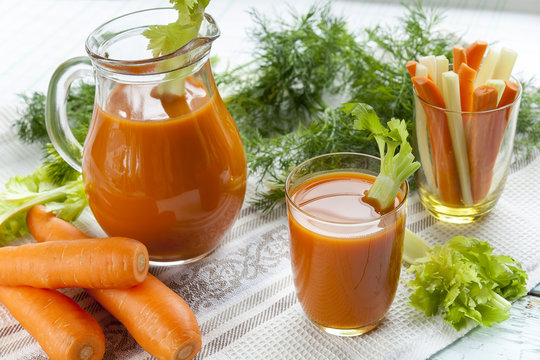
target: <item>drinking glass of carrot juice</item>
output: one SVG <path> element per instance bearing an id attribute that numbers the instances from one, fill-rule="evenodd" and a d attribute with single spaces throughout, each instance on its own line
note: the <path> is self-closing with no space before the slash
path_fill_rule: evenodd
<path id="1" fill-rule="evenodd" d="M 470 223 L 488 214 L 495 206 L 504 188 L 510 165 L 521 96 L 521 85 L 513 78 L 509 81 L 499 81 L 503 88 L 498 90 L 493 86 L 479 86 L 471 93 L 469 111 L 461 111 L 459 92 L 451 96 L 450 86 L 441 94 L 437 93 L 438 89 L 434 87 L 429 88 L 431 80 L 417 76 L 414 80 L 414 113 L 415 121 L 414 142 L 415 158 L 421 162 L 421 168 L 415 175 L 421 202 L 432 215 L 441 220 L 453 223 Z M 458 77 L 452 72 L 442 74 L 447 78 Z"/>
<path id="2" fill-rule="evenodd" d="M 389 310 L 399 282 L 405 228 L 408 187 L 406 181 L 402 184 L 394 201 L 394 206 L 382 214 L 364 197 L 380 171 L 380 159 L 367 155 L 355 153 L 335 153 L 315 157 L 297 166 L 289 175 L 286 181 L 287 210 L 289 222 L 291 266 L 298 299 L 308 318 L 318 327 L 329 333 L 342 336 L 361 335 L 375 328 Z"/>
<path id="3" fill-rule="evenodd" d="M 157 24 L 168 24 L 177 20 L 178 12 L 170 7 L 134 12 L 109 21 L 92 32 L 86 42 L 87 57 L 74 58 L 61 65 L 52 77 L 47 100 L 47 127 L 53 144 L 66 161 L 82 173 L 85 189 L 90 207 L 99 224 L 109 236 L 122 236 L 138 239 L 147 246 L 151 262 L 163 264 L 187 263 L 202 258 L 216 247 L 232 225 L 242 206 L 246 185 L 246 158 L 239 133 L 216 88 L 209 60 L 211 45 L 221 34 L 214 20 L 208 13 L 202 16 L 199 32 L 194 39 L 174 51 L 156 57 L 148 48 L 149 40 L 142 34 Z M 93 77 L 96 87 L 94 112 L 83 148 L 70 132 L 65 109 L 66 90 L 74 80 L 83 76 Z"/>

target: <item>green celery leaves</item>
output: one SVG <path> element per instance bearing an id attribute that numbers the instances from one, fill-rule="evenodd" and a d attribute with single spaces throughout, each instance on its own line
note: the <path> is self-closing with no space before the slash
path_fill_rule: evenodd
<path id="1" fill-rule="evenodd" d="M 76 219 L 87 204 L 81 176 L 74 180 L 68 181 L 59 186 L 53 183 L 48 175 L 45 167 L 41 167 L 35 172 L 27 176 L 19 176 L 13 177 L 6 183 L 4 192 L 0 193 L 0 246 L 6 244 L 15 239 L 28 233 L 28 229 L 26 225 L 26 215 L 29 209 L 34 206 L 40 204 L 46 204 L 48 210 L 52 211 L 59 217 L 67 221 L 72 221 Z"/>
<path id="2" fill-rule="evenodd" d="M 489 327 L 508 318 L 511 305 L 509 302 L 525 295 L 527 274 L 515 260 L 508 256 L 492 254 L 493 249 L 487 242 L 464 236 L 458 236 L 451 239 L 442 246 L 438 245 L 429 251 L 427 256 L 416 260 L 414 264 L 409 267 L 407 273 L 415 273 L 415 278 L 406 284 L 414 291 L 410 297 L 410 305 L 422 311 L 428 316 L 433 316 L 442 311 L 443 319 L 457 330 L 464 328 L 471 320 L 480 325 Z"/>

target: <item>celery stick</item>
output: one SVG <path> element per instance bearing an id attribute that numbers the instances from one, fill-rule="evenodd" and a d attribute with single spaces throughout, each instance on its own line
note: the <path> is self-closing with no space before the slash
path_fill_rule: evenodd
<path id="1" fill-rule="evenodd" d="M 429 150 L 429 139 L 427 129 L 427 119 L 423 108 L 418 98 L 415 98 L 415 124 L 417 143 L 419 156 L 423 171 L 426 178 L 427 187 L 430 192 L 436 195 L 438 194 L 438 189 L 435 180 L 431 157 Z M 421 76 L 428 77 L 428 70 L 425 65 L 418 63 L 416 67 L 415 76 Z"/>
<path id="2" fill-rule="evenodd" d="M 443 92 L 442 79 L 442 73 L 449 71 L 449 60 L 443 55 L 441 55 L 436 57 L 436 65 L 437 79 L 436 84 L 440 91 Z"/>
<path id="3" fill-rule="evenodd" d="M 489 49 L 487 54 L 481 64 L 473 84 L 475 90 L 478 86 L 485 85 L 487 81 L 493 77 L 493 73 L 498 61 L 499 55 L 499 51 L 494 49 Z"/>
<path id="4" fill-rule="evenodd" d="M 428 56 L 424 56 L 419 58 L 419 63 L 425 66 L 426 66 L 428 73 L 436 84 L 437 84 L 437 76 L 436 59 L 434 55 L 430 55 Z"/>
<path id="5" fill-rule="evenodd" d="M 378 145 L 381 158 L 381 165 L 380 172 L 377 176 L 374 183 L 368 191 L 366 197 L 377 205 L 377 211 L 381 212 L 385 212 L 393 207 L 395 198 L 403 182 L 410 176 L 420 167 L 420 163 L 416 162 L 412 153 L 412 149 L 407 140 L 408 134 L 406 121 L 393 118 L 387 122 L 387 128 L 380 123 L 379 118 L 371 106 L 361 103 L 348 103 L 343 105 L 342 111 L 349 115 L 353 115 L 356 119 L 354 123 L 354 127 L 359 130 L 367 130 L 375 139 Z"/>
<path id="6" fill-rule="evenodd" d="M 447 117 L 458 173 L 463 202 L 466 205 L 473 205 L 470 181 L 469 166 L 467 147 L 462 117 L 460 114 L 461 110 L 460 94 L 459 89 L 459 75 L 452 71 L 449 71 L 442 74 L 443 80 L 443 98 L 448 110 Z"/>
<path id="7" fill-rule="evenodd" d="M 495 66 L 492 78 L 495 79 L 509 80 L 511 74 L 517 57 L 517 52 L 511 49 L 503 47 L 500 52 L 498 60 Z"/>
<path id="8" fill-rule="evenodd" d="M 148 49 L 151 50 L 154 57 L 166 55 L 171 53 L 177 50 L 197 37 L 202 22 L 204 17 L 204 11 L 210 0 L 193 0 L 189 1 L 175 0 L 168 0 L 178 12 L 178 17 L 177 21 L 169 24 L 151 26 L 141 34 L 149 39 Z M 169 94 L 180 96 L 184 95 L 185 86 L 184 84 L 185 78 L 182 74 L 187 72 L 183 69 L 182 73 L 174 72 L 166 75 L 163 82 L 159 84 L 157 91 L 160 95 Z M 174 67 L 170 63 L 163 63 L 165 68 L 160 70 L 167 71 Z M 179 67 L 183 63 L 182 59 L 175 58 L 173 61 L 177 61 Z"/>
<path id="9" fill-rule="evenodd" d="M 498 79 L 491 79 L 487 81 L 486 84 L 488 86 L 494 87 L 497 91 L 498 98 L 497 99 L 497 104 L 498 104 L 501 98 L 503 93 L 506 86 L 504 80 Z"/>
<path id="10" fill-rule="evenodd" d="M 417 235 L 406 228 L 404 239 L 403 250 L 403 255 L 402 260 L 412 265 L 418 259 L 427 256 L 428 252 L 431 248 L 427 243 Z"/>

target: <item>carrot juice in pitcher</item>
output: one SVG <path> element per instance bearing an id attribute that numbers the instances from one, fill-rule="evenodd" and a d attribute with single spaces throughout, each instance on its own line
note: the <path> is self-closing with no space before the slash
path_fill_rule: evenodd
<path id="1" fill-rule="evenodd" d="M 145 243 L 153 259 L 190 259 L 207 253 L 216 247 L 218 242 L 234 221 L 242 205 L 246 186 L 246 164 L 244 152 L 235 124 L 222 101 L 217 101 L 217 92 L 210 96 L 202 85 L 188 78 L 184 96 L 159 95 L 154 85 L 116 85 L 103 109 L 97 106 L 87 137 L 83 159 L 83 175 L 88 199 L 91 209 L 102 228 L 111 236 L 121 235 L 137 239 Z"/>
<path id="2" fill-rule="evenodd" d="M 102 25 L 90 34 L 86 42 L 87 57 L 73 58 L 60 65 L 52 77 L 48 95 L 46 123 L 51 140 L 64 160 L 81 172 L 89 205 L 98 223 L 108 235 L 134 238 L 146 244 L 151 261 L 165 265 L 186 263 L 200 259 L 217 247 L 233 224 L 241 209 L 246 188 L 247 171 L 245 154 L 239 132 L 216 87 L 209 59 L 212 42 L 221 34 L 211 15 L 200 13 L 201 21 L 197 36 L 178 48 L 159 54 L 151 53 L 145 32 L 159 24 L 172 23 L 178 19 L 178 12 L 172 8 L 158 8 L 139 11 L 116 18 Z M 76 142 L 65 115 L 66 90 L 73 81 L 83 76 L 93 76 L 96 87 L 94 110 L 84 146 Z"/>

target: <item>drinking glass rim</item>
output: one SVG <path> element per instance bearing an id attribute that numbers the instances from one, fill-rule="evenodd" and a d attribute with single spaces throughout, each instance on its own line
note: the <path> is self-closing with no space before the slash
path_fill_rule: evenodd
<path id="1" fill-rule="evenodd" d="M 511 107 L 515 104 L 520 102 L 522 95 L 522 91 L 523 89 L 521 84 L 515 77 L 511 76 L 512 81 L 518 84 L 519 88 L 518 94 L 513 102 L 502 107 L 489 110 L 475 112 L 473 111 L 465 112 L 467 111 L 456 111 L 450 110 L 436 106 L 422 99 L 418 94 L 413 84 L 413 96 L 417 99 L 422 103 L 434 109 L 442 111 L 446 113 L 450 113 L 463 115 L 486 114 L 498 112 Z"/>
<path id="2" fill-rule="evenodd" d="M 198 36 L 179 48 L 167 54 L 156 57 L 151 57 L 134 60 L 130 60 L 116 59 L 104 57 L 91 50 L 90 40 L 102 29 L 114 22 L 127 17 L 142 13 L 156 11 L 166 10 L 177 11 L 172 7 L 157 7 L 138 10 L 121 15 L 111 19 L 101 24 L 92 31 L 89 34 L 85 42 L 85 48 L 87 53 L 91 59 L 96 61 L 101 64 L 112 66 L 137 66 L 150 65 L 168 60 L 180 55 L 187 53 L 200 45 L 196 44 L 200 42 L 204 44 L 211 43 L 221 35 L 221 32 L 214 18 L 209 14 L 205 12 L 203 15 L 205 20 L 210 24 L 216 28 L 215 33 L 207 36 Z"/>
<path id="3" fill-rule="evenodd" d="M 300 167 L 309 162 L 324 157 L 328 157 L 340 155 L 349 155 L 370 158 L 379 162 L 381 162 L 380 158 L 372 155 L 354 152 L 336 152 L 334 153 L 327 153 L 316 156 L 303 161 L 291 170 L 286 179 L 285 184 L 285 192 L 288 203 L 292 205 L 295 209 L 310 218 L 322 223 L 337 225 L 357 225 L 362 224 L 362 225 L 379 222 L 386 217 L 393 215 L 399 211 L 406 203 L 409 191 L 409 186 L 407 180 L 400 184 L 400 189 L 405 185 L 404 195 L 399 204 L 390 211 L 381 215 L 375 219 L 363 221 L 346 222 L 344 221 L 334 221 L 325 219 L 305 211 L 299 207 L 291 197 L 291 195 L 288 190 L 288 185 L 292 176 Z"/>

